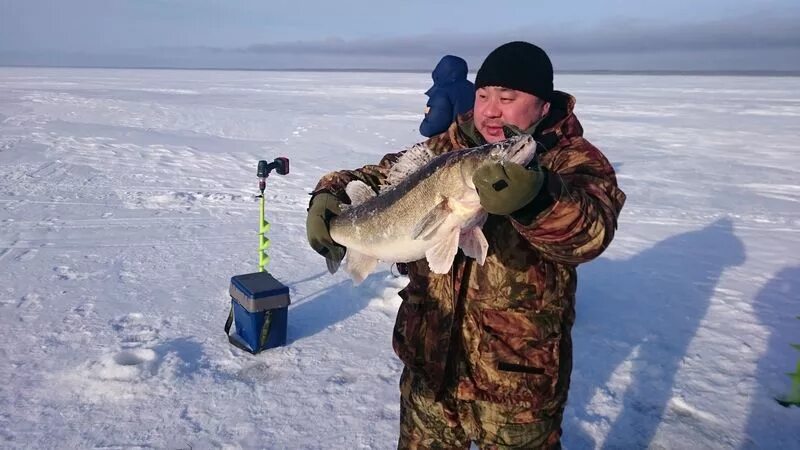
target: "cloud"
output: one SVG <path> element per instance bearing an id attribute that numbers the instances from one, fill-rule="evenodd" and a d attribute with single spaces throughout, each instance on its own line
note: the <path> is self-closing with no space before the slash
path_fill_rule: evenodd
<path id="1" fill-rule="evenodd" d="M 305 69 L 411 69 L 428 71 L 443 54 L 455 54 L 465 58 L 473 70 L 494 47 L 512 40 L 527 40 L 543 47 L 552 56 L 557 70 L 773 70 L 800 71 L 800 8 L 777 12 L 758 12 L 727 19 L 699 20 L 689 23 L 673 23 L 626 19 L 607 21 L 602 25 L 554 24 L 483 33 L 431 33 L 388 38 L 348 39 L 333 38 L 320 40 L 266 42 L 236 47 L 154 47 L 99 53 L 47 54 L 0 53 L 0 64 L 2 64 L 64 65 L 149 66 L 198 68 Z"/>
<path id="2" fill-rule="evenodd" d="M 800 14 L 794 13 L 778 15 L 767 13 L 755 13 L 728 20 L 721 19 L 682 25 L 629 20 L 620 20 L 587 29 L 572 29 L 568 26 L 544 29 L 534 26 L 498 33 L 476 34 L 429 34 L 387 39 L 329 40 L 264 43 L 231 50 L 240 52 L 263 54 L 303 54 L 320 55 L 324 54 L 386 56 L 406 56 L 439 55 L 449 52 L 467 56 L 482 56 L 501 43 L 513 40 L 527 40 L 538 44 L 550 52 L 568 55 L 604 53 L 640 53 L 666 51 L 800 49 Z"/>

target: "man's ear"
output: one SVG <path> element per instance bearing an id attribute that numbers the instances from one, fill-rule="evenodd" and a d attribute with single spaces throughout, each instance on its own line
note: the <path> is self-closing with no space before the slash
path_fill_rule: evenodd
<path id="1" fill-rule="evenodd" d="M 551 104 L 550 102 L 546 102 L 543 106 L 542 110 L 543 114 L 543 117 L 547 116 L 549 113 Z"/>

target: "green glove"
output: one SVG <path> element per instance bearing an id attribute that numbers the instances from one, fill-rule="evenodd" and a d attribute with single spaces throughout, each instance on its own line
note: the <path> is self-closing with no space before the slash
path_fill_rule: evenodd
<path id="1" fill-rule="evenodd" d="M 313 249 L 321 255 L 331 260 L 338 266 L 345 254 L 345 248 L 334 242 L 330 235 L 329 228 L 329 223 L 331 219 L 341 213 L 340 201 L 333 195 L 329 193 L 321 193 L 316 195 L 312 198 L 308 213 L 306 225 L 308 241 Z"/>
<path id="2" fill-rule="evenodd" d="M 537 196 L 541 190 L 544 182 L 545 176 L 541 170 L 529 170 L 516 163 L 507 162 L 499 163 L 486 164 L 479 168 L 473 175 L 472 179 L 477 189 L 482 207 L 490 214 L 501 215 L 509 215 L 519 210 L 532 202 Z"/>

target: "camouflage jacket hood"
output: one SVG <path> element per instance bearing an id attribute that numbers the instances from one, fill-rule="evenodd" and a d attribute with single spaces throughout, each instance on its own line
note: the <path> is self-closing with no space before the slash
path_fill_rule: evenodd
<path id="1" fill-rule="evenodd" d="M 540 411 L 560 411 L 565 403 L 572 363 L 571 329 L 575 315 L 576 266 L 597 257 L 611 242 L 626 195 L 618 188 L 613 168 L 601 152 L 582 137 L 582 127 L 572 112 L 575 102 L 573 97 L 560 92 L 555 95 L 550 114 L 533 136 L 543 144 L 538 163 L 550 174 L 543 193 L 553 199 L 525 225 L 510 217 L 490 215 L 483 229 L 489 244 L 489 253 L 483 266 L 459 252 L 449 274 L 439 275 L 430 271 L 425 260 L 409 263 L 409 283 L 400 293 L 403 301 L 398 311 L 393 336 L 393 346 L 399 358 L 435 392 L 450 388 L 458 398 L 518 404 Z M 321 180 L 314 192 L 328 191 L 349 203 L 343 187 L 356 178 L 377 188 L 401 153 L 385 155 L 379 164 L 327 174 Z M 482 138 L 475 132 L 471 112 L 462 116 L 445 132 L 425 142 L 435 154 L 482 144 Z"/>

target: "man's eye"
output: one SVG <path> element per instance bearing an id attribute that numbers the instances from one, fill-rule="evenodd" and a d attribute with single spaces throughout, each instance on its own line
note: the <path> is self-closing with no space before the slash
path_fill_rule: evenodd
<path id="1" fill-rule="evenodd" d="M 501 97 L 501 101 L 504 102 L 510 102 L 514 100 L 514 98 L 508 97 Z"/>

